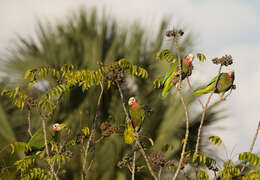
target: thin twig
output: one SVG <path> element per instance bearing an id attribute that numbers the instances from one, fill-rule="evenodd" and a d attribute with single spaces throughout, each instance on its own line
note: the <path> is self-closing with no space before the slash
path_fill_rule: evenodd
<path id="1" fill-rule="evenodd" d="M 250 146 L 249 152 L 252 153 L 256 140 L 260 129 L 260 121 L 259 121 L 256 131 L 255 135 L 254 136 L 253 140 Z M 243 172 L 246 166 L 246 164 L 243 164 L 243 168 L 242 166 L 240 173 L 241 172 L 240 174 L 242 174 L 242 170 Z"/>
<path id="2" fill-rule="evenodd" d="M 101 136 L 100 138 L 95 141 L 95 144 L 99 143 L 100 141 L 104 139 L 104 136 Z"/>
<path id="3" fill-rule="evenodd" d="M 87 174 L 91 167 L 94 161 L 93 159 L 92 159 L 88 168 L 86 171 L 86 175 Z"/>
<path id="4" fill-rule="evenodd" d="M 150 173 L 154 178 L 156 180 L 158 179 L 155 174 L 154 171 L 153 171 L 149 161 L 141 144 L 140 145 L 139 137 L 138 133 L 135 130 L 132 125 L 131 119 L 124 103 L 124 97 L 122 91 L 122 90 L 118 81 L 116 81 L 116 84 L 120 94 L 121 100 L 122 105 L 126 116 L 129 120 L 131 125 L 131 127 L 133 131 L 134 137 L 137 144 L 140 152 L 144 158 L 146 162 L 148 169 Z"/>
<path id="5" fill-rule="evenodd" d="M 195 90 L 193 89 L 189 79 L 189 77 L 186 77 L 188 85 L 192 92 Z M 203 110 L 204 106 L 202 102 L 199 97 L 195 96 L 194 95 L 195 98 L 200 104 Z"/>
<path id="6" fill-rule="evenodd" d="M 100 114 L 100 111 L 101 101 L 104 89 L 103 90 L 103 86 L 104 85 L 100 84 L 101 90 L 98 100 L 98 101 L 96 109 L 95 117 L 93 121 L 92 128 L 89 138 L 87 142 L 86 148 L 84 148 L 84 155 L 82 169 L 82 180 L 85 180 L 86 174 L 86 167 L 87 159 L 90 145 L 90 141 L 91 142 L 93 137 L 94 137 L 96 125 L 97 122 Z"/>
<path id="7" fill-rule="evenodd" d="M 132 180 L 136 179 L 135 178 L 135 169 L 136 155 L 136 151 L 134 151 L 134 153 L 132 163 Z"/>
<path id="8" fill-rule="evenodd" d="M 46 123 L 45 118 L 42 118 L 42 124 L 43 128 L 44 136 L 45 150 L 48 157 L 49 159 L 50 157 L 50 153 L 48 147 L 47 134 L 46 127 Z M 55 177 L 56 180 L 59 180 L 57 173 L 55 171 L 55 167 L 54 169 L 55 160 L 54 162 L 49 164 L 50 165 L 51 173 L 51 179 L 53 179 Z"/>
<path id="9" fill-rule="evenodd" d="M 179 172 L 181 168 L 183 159 L 184 157 L 185 152 L 188 139 L 189 133 L 189 117 L 187 105 L 185 104 L 183 96 L 181 89 L 177 88 L 180 95 L 181 100 L 184 107 L 186 120 L 186 126 L 185 137 L 182 149 L 181 157 L 179 161 L 177 169 L 173 177 L 173 180 L 175 180 L 176 179 Z"/>
<path id="10" fill-rule="evenodd" d="M 31 111 L 29 106 L 28 111 L 28 117 L 27 115 L 28 123 L 28 132 L 31 137 L 32 137 L 31 128 Z"/>
<path id="11" fill-rule="evenodd" d="M 160 168 L 158 174 L 158 180 L 162 179 L 161 178 L 162 167 L 160 165 Z"/>
<path id="12" fill-rule="evenodd" d="M 256 130 L 256 132 L 252 142 L 250 148 L 249 152 L 252 153 L 256 140 L 259 132 L 260 126 L 260 122 L 259 120 L 258 126 Z"/>
<path id="13" fill-rule="evenodd" d="M 201 132 L 205 117 L 207 109 L 208 109 L 208 106 L 212 96 L 213 96 L 213 94 L 215 91 L 217 87 L 218 82 L 220 77 L 220 74 L 222 69 L 222 65 L 221 64 L 218 72 L 218 75 L 215 86 L 213 91 L 209 96 L 205 105 L 204 107 L 203 105 L 203 110 L 200 122 L 200 125 L 198 131 L 196 143 L 195 149 L 195 153 L 193 154 L 198 154 L 199 145 L 200 141 Z"/>
<path id="14" fill-rule="evenodd" d="M 179 161 L 178 166 L 175 173 L 173 177 L 173 180 L 175 180 L 176 179 L 181 168 L 181 167 L 185 152 L 188 139 L 189 133 L 189 117 L 187 105 L 185 104 L 184 97 L 182 93 L 181 80 L 182 82 L 182 61 L 180 57 L 180 54 L 177 40 L 178 39 L 174 38 L 175 45 L 177 50 L 177 53 L 179 64 L 180 75 L 179 84 L 177 88 L 178 92 L 179 92 L 180 98 L 184 108 L 186 121 L 186 125 L 185 136 L 183 145 L 182 150 L 181 157 Z"/>

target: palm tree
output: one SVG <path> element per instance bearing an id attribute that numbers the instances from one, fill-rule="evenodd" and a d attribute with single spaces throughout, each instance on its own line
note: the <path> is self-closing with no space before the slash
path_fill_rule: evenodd
<path id="1" fill-rule="evenodd" d="M 54 26 L 39 23 L 37 31 L 37 38 L 36 40 L 19 37 L 16 48 L 11 54 L 2 61 L 1 71 L 6 72 L 9 79 L 8 83 L 4 83 L 1 87 L 13 87 L 19 85 L 31 92 L 24 85 L 23 75 L 26 70 L 42 66 L 50 66 L 58 68 L 65 64 L 71 63 L 79 69 L 94 69 L 98 68 L 98 61 L 108 64 L 119 59 L 124 57 L 131 62 L 139 65 L 147 69 L 149 73 L 149 80 L 144 80 L 127 78 L 127 83 L 123 84 L 123 91 L 126 98 L 134 95 L 143 102 L 150 105 L 153 110 L 153 114 L 145 120 L 142 135 L 152 138 L 155 142 L 155 146 L 151 148 L 151 151 L 161 151 L 165 144 L 170 144 L 173 148 L 165 152 L 166 159 L 175 158 L 181 147 L 181 140 L 184 136 L 185 130 L 182 129 L 184 122 L 184 112 L 180 99 L 176 96 L 174 90 L 164 102 L 160 98 L 161 91 L 152 87 L 152 81 L 163 74 L 167 69 L 167 65 L 158 63 L 155 58 L 155 54 L 162 47 L 164 32 L 167 26 L 167 22 L 163 21 L 155 37 L 148 37 L 149 33 L 139 25 L 134 25 L 127 27 L 119 27 L 116 22 L 103 16 L 101 19 L 97 17 L 97 13 L 94 9 L 91 14 L 87 14 L 83 11 L 69 19 L 66 24 L 58 24 Z M 127 169 L 119 169 L 116 165 L 121 159 L 131 148 L 123 142 L 122 134 L 113 134 L 95 146 L 95 150 L 92 149 L 89 158 L 89 163 L 93 158 L 93 162 L 88 175 L 89 179 L 129 179 L 130 175 Z M 70 127 L 75 136 L 83 126 L 90 126 L 93 118 L 99 90 L 97 88 L 93 88 L 84 93 L 78 88 L 73 88 L 68 96 L 66 96 L 54 116 L 52 122 L 66 122 Z M 5 131 L 1 128 L 0 138 L 7 140 L 0 144 L 2 148 L 15 140 L 24 141 L 28 140 L 26 113 L 15 110 L 12 105 L 6 106 L 7 100 L 1 97 L 0 110 L 1 125 L 4 124 Z M 108 121 L 113 124 L 123 125 L 125 118 L 121 105 L 119 94 L 115 87 L 105 91 L 102 101 L 102 113 L 101 122 Z M 78 162 L 80 161 L 79 150 L 75 147 L 73 159 L 65 167 L 66 173 L 62 179 L 80 179 L 80 173 L 78 170 L 81 166 Z M 189 33 L 180 45 L 183 57 L 193 46 L 192 36 Z M 33 131 L 40 127 L 39 116 L 34 112 L 32 122 Z M 216 112 L 210 111 L 205 121 L 210 124 L 216 120 Z M 145 176 L 148 173 L 143 169 L 136 179 L 150 179 Z M 187 93 L 185 96 L 188 104 L 193 104 L 194 98 Z M 19 158 L 11 158 L 10 155 L 4 161 L 10 164 Z M 191 128 L 195 129 L 199 121 L 199 117 L 191 120 L 195 124 Z M 50 78 L 46 86 L 51 86 L 57 83 Z M 194 149 L 194 144 L 189 146 L 189 149 Z M 138 158 L 137 165 L 141 162 L 141 158 Z M 196 131 L 192 131 L 193 137 L 196 135 Z M 5 137 L 7 130 L 10 135 Z M 100 131 L 98 131 L 96 136 L 100 136 Z"/>

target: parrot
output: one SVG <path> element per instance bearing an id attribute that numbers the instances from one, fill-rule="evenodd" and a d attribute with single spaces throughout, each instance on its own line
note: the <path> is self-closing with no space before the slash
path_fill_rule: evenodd
<path id="1" fill-rule="evenodd" d="M 233 85 L 234 79 L 235 78 L 234 71 L 232 70 L 230 70 L 226 73 L 220 73 L 218 82 L 217 87 L 216 84 L 216 82 L 218 78 L 218 76 L 214 77 L 205 88 L 200 89 L 193 92 L 194 95 L 197 96 L 202 94 L 213 93 L 213 92 L 216 93 L 220 94 L 220 96 L 223 96 L 225 92 L 229 90 Z M 216 85 L 216 89 L 215 88 L 215 87 Z M 215 89 L 215 91 L 213 90 Z"/>
<path id="2" fill-rule="evenodd" d="M 36 131 L 30 139 L 27 144 L 28 144 L 31 149 L 25 152 L 25 155 L 31 155 L 39 151 L 41 151 L 45 148 L 44 135 L 43 128 L 40 128 L 40 129 Z M 61 131 L 65 126 L 65 124 L 62 124 L 56 123 L 46 129 L 47 136 L 47 140 L 48 142 L 52 140 L 54 138 L 55 132 Z"/>
<path id="3" fill-rule="evenodd" d="M 129 111 L 129 115 L 132 121 L 132 125 L 136 132 L 139 132 L 143 123 L 145 116 L 145 111 L 144 107 L 139 105 L 134 97 L 130 97 L 128 101 L 128 105 L 130 106 Z M 126 124 L 127 124 L 125 129 L 124 134 L 125 143 L 128 144 L 132 144 L 134 141 L 133 131 L 129 120 L 126 117 Z"/>
<path id="4" fill-rule="evenodd" d="M 164 89 L 163 90 L 162 95 L 162 99 L 165 99 L 166 96 L 169 91 L 172 87 L 176 85 L 179 80 L 178 70 L 179 64 L 179 62 L 175 59 L 173 63 L 165 76 L 162 85 Z M 183 81 L 186 77 L 191 75 L 192 71 L 193 68 L 192 63 L 194 56 L 191 54 L 190 54 L 183 59 L 182 75 L 182 79 Z"/>

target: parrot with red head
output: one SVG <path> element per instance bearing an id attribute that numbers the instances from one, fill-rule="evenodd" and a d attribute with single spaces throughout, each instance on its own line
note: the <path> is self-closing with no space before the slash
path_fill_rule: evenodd
<path id="1" fill-rule="evenodd" d="M 132 144 L 134 141 L 133 133 L 133 129 L 131 128 L 133 127 L 137 133 L 138 132 L 139 132 L 141 128 L 144 121 L 145 115 L 145 111 L 144 107 L 137 103 L 136 99 L 134 97 L 130 97 L 128 101 L 129 109 L 129 114 L 131 121 L 128 118 L 126 118 L 126 127 L 124 133 L 125 142 L 128 144 Z M 130 123 L 132 122 L 132 127 Z"/>
<path id="2" fill-rule="evenodd" d="M 209 83 L 206 87 L 195 91 L 192 93 L 196 96 L 203 94 L 212 93 L 217 93 L 223 96 L 225 92 L 232 88 L 235 77 L 234 72 L 233 70 L 230 70 L 226 73 L 220 73 L 218 79 L 218 76 L 215 76 Z M 217 86 L 216 84 L 217 82 Z"/>
<path id="3" fill-rule="evenodd" d="M 171 67 L 170 68 L 164 78 L 163 82 L 163 86 L 164 88 L 162 94 L 162 99 L 166 99 L 165 98 L 171 88 L 177 84 L 180 78 L 180 76 L 178 72 L 179 63 L 177 59 L 175 59 L 172 63 Z M 192 73 L 193 66 L 192 63 L 194 56 L 191 54 L 190 54 L 183 59 L 182 74 L 182 79 L 183 81 L 186 77 L 191 75 Z"/>

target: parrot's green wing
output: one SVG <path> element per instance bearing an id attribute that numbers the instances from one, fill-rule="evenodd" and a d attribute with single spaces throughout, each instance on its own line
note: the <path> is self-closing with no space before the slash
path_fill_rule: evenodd
<path id="1" fill-rule="evenodd" d="M 165 82 L 164 84 L 164 88 L 162 92 L 162 99 L 164 99 L 169 91 L 176 83 L 173 83 L 172 80 L 176 77 L 177 73 L 178 72 L 172 72 L 171 74 Z"/>
<path id="2" fill-rule="evenodd" d="M 129 113 L 130 117 L 132 120 L 133 126 L 137 132 L 139 131 L 143 123 L 145 116 L 145 111 L 144 109 L 140 107 L 141 108 L 135 109 L 130 108 Z"/>
<path id="3" fill-rule="evenodd" d="M 169 80 L 169 78 L 172 74 L 173 73 L 177 71 L 178 65 L 178 60 L 177 62 L 176 58 L 170 67 L 164 78 L 163 83 L 163 87 L 164 85 L 167 80 L 168 78 Z"/>
<path id="4" fill-rule="evenodd" d="M 45 146 L 44 138 L 44 134 L 43 129 L 42 127 L 41 129 L 37 130 L 34 134 L 30 139 L 28 143 L 28 144 L 31 148 L 31 150 L 24 153 L 27 155 L 31 154 L 35 152 L 43 150 Z M 52 140 L 53 134 L 48 128 L 47 130 L 47 140 L 48 142 Z"/>
<path id="5" fill-rule="evenodd" d="M 169 91 L 175 84 L 172 83 L 172 79 L 176 76 L 178 67 L 179 64 L 177 60 L 175 60 L 169 69 L 167 73 L 164 78 L 163 82 L 163 86 L 164 88 L 162 94 L 162 99 L 164 99 Z"/>
<path id="6" fill-rule="evenodd" d="M 222 77 L 219 79 L 217 86 L 217 93 L 225 92 L 229 90 L 233 84 L 233 81 L 230 81 L 228 78 L 228 77 L 227 73 L 223 73 Z"/>

